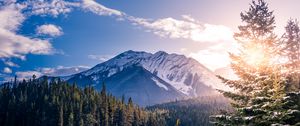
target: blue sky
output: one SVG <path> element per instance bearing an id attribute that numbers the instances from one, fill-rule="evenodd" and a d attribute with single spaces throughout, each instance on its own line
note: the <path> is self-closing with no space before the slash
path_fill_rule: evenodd
<path id="1" fill-rule="evenodd" d="M 179 0 L 151 0 L 147 1 L 135 0 L 59 0 L 48 0 L 37 3 L 35 0 L 31 1 L 23 1 L 6 0 L 0 3 L 0 18 L 5 20 L 0 21 L 0 81 L 8 78 L 16 74 L 20 76 L 25 76 L 33 73 L 37 74 L 54 73 L 55 70 L 68 69 L 72 67 L 77 67 L 83 70 L 127 50 L 147 51 L 152 53 L 162 50 L 171 53 L 183 54 L 196 59 L 212 70 L 228 65 L 229 61 L 226 52 L 235 50 L 236 45 L 232 37 L 233 32 L 237 31 L 237 26 L 241 24 L 239 15 L 241 11 L 247 10 L 250 0 L 237 1 L 235 0 L 191 0 L 187 1 Z M 277 26 L 276 32 L 280 35 L 283 31 L 283 27 L 289 18 L 300 18 L 298 5 L 300 5 L 300 1 L 294 0 L 288 0 L 284 2 L 280 0 L 269 0 L 270 9 L 275 11 Z"/>

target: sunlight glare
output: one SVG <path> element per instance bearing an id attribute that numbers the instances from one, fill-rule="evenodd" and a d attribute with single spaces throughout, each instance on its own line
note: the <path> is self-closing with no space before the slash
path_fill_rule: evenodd
<path id="1" fill-rule="evenodd" d="M 259 66 L 266 60 L 265 53 L 263 49 L 258 47 L 253 47 L 249 49 L 248 49 L 246 53 L 247 53 L 246 60 L 249 65 L 255 66 Z"/>

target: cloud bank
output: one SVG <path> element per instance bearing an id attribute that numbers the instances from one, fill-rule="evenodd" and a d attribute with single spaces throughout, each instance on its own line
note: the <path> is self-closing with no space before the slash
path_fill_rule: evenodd
<path id="1" fill-rule="evenodd" d="M 179 20 L 172 18 L 166 18 L 154 20 L 148 20 L 141 18 L 130 17 L 129 20 L 133 22 L 134 25 L 138 25 L 146 28 L 150 31 L 157 35 L 162 37 L 177 38 L 189 39 L 198 42 L 210 42 L 225 41 L 229 41 L 233 40 L 232 37 L 233 33 L 230 28 L 229 28 L 225 26 L 221 25 L 203 24 L 198 22 L 197 20 L 190 17 L 187 18 L 184 14 L 183 16 L 184 20 Z"/>
<path id="2" fill-rule="evenodd" d="M 50 76 L 67 76 L 81 72 L 89 69 L 91 67 L 85 66 L 75 66 L 71 67 L 57 66 L 59 67 L 51 68 L 46 68 L 48 67 L 42 68 L 37 68 L 36 70 L 30 71 L 22 71 L 16 72 L 16 77 L 17 75 L 18 80 L 22 80 L 24 79 L 26 80 L 32 78 L 32 77 L 34 74 L 37 78 L 43 76 L 43 75 Z M 11 76 L 10 78 L 6 78 L 7 81 L 11 80 Z"/>
<path id="3" fill-rule="evenodd" d="M 15 57 L 23 59 L 25 59 L 25 55 L 30 53 L 33 54 L 49 54 L 53 52 L 53 48 L 49 41 L 40 39 L 38 38 L 33 38 L 21 35 L 20 35 L 16 33 L 20 26 L 22 24 L 26 17 L 21 12 L 23 6 L 19 5 L 10 5 L 0 9 L 0 58 L 6 58 Z"/>
<path id="4" fill-rule="evenodd" d="M 41 73 L 37 71 L 23 71 L 21 72 L 16 72 L 16 75 L 18 80 L 22 80 L 25 79 L 25 80 L 29 79 L 33 77 L 34 74 L 37 78 L 42 76 L 42 73 Z M 8 81 L 12 80 L 12 77 L 7 77 L 9 78 L 5 78 L 7 82 Z"/>

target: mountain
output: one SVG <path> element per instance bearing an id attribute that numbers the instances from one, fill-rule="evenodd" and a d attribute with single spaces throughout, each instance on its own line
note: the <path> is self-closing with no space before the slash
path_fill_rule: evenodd
<path id="1" fill-rule="evenodd" d="M 226 89 L 227 87 L 220 83 L 220 80 L 215 77 L 214 73 L 194 59 L 183 56 L 185 55 L 171 54 L 161 51 L 154 53 L 141 52 L 129 50 L 116 56 L 105 62 L 99 64 L 88 70 L 69 76 L 63 78 L 69 82 L 74 83 L 74 82 L 83 87 L 89 84 L 99 89 L 104 81 L 107 85 L 107 89 L 114 95 L 119 96 L 131 97 L 141 105 L 150 105 L 167 101 L 184 98 L 185 97 L 192 97 L 208 95 L 216 93 L 215 89 Z"/>
<path id="2" fill-rule="evenodd" d="M 134 101 L 138 103 L 142 106 L 150 105 L 159 103 L 168 102 L 168 100 L 178 98 L 178 99 L 183 98 L 186 96 L 184 95 L 178 91 L 172 86 L 151 73 L 142 67 L 138 66 L 131 66 L 113 75 L 109 78 L 105 80 L 105 82 L 107 86 L 108 92 L 110 92 L 116 96 L 120 98 L 123 94 L 128 97 L 133 97 Z"/>

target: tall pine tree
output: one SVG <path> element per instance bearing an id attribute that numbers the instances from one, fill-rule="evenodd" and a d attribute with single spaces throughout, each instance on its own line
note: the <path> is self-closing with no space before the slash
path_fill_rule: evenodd
<path id="1" fill-rule="evenodd" d="M 236 54 L 230 54 L 232 68 L 238 76 L 239 80 L 229 80 L 222 77 L 218 77 L 226 84 L 236 90 L 232 92 L 226 91 L 219 91 L 226 97 L 230 98 L 232 101 L 232 105 L 236 110 L 235 114 L 227 115 L 222 115 L 212 116 L 212 122 L 217 125 L 250 125 L 265 126 L 275 124 L 281 125 L 282 124 L 297 124 L 297 115 L 299 110 L 297 105 L 300 99 L 291 99 L 293 94 L 294 95 L 298 96 L 297 93 L 289 94 L 288 92 L 287 86 L 290 82 L 286 75 L 282 72 L 283 66 L 277 61 L 279 53 L 282 49 L 277 46 L 278 40 L 273 31 L 275 27 L 275 18 L 272 11 L 268 10 L 268 4 L 262 0 L 257 1 L 253 1 L 248 11 L 241 13 L 241 17 L 243 24 L 239 26 L 239 32 L 235 33 L 234 37 L 240 46 L 240 52 Z"/>
<path id="2" fill-rule="evenodd" d="M 286 64 L 288 68 L 299 69 L 300 65 L 300 31 L 299 27 L 298 22 L 299 21 L 295 20 L 290 19 L 287 23 L 286 27 L 285 28 L 286 32 L 282 35 L 283 40 L 281 44 L 282 46 L 283 44 L 283 49 L 280 51 L 284 54 L 282 55 L 285 55 L 289 62 L 288 63 L 290 64 Z"/>

